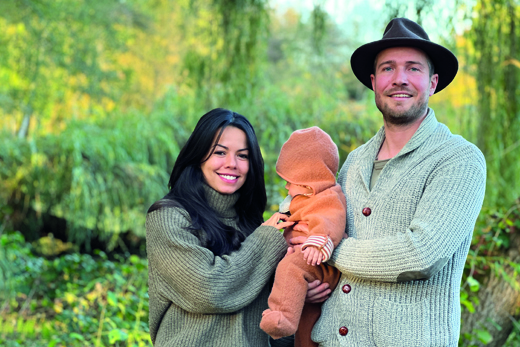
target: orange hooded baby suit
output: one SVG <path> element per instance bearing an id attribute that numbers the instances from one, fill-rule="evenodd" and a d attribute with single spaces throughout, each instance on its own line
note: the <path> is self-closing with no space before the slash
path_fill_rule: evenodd
<path id="1" fill-rule="evenodd" d="M 263 312 L 260 327 L 274 339 L 295 334 L 295 347 L 317 346 L 311 339 L 311 330 L 321 314 L 321 304 L 304 304 L 309 282 L 317 280 L 329 283 L 331 290 L 337 285 L 340 275 L 337 269 L 324 263 L 326 262 L 343 237 L 346 223 L 346 199 L 335 179 L 339 164 L 338 149 L 328 134 L 316 127 L 294 131 L 282 148 L 276 166 L 277 174 L 291 184 L 306 186 L 312 190 L 312 194 L 294 196 L 289 205 L 290 216 L 288 220 L 308 225 L 308 232 L 287 228 L 283 234 L 286 239 L 302 235 L 308 237 L 305 243 L 293 253 L 285 256 L 277 266 L 273 288 L 268 301 L 269 308 Z M 322 264 L 315 266 L 309 265 L 303 257 L 303 250 L 307 247 L 317 247 L 323 255 Z"/>

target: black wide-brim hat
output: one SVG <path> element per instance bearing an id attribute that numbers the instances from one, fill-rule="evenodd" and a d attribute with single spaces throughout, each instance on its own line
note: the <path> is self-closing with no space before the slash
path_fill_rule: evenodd
<path id="1" fill-rule="evenodd" d="M 371 90 L 372 86 L 370 75 L 374 73 L 374 64 L 377 54 L 385 49 L 395 47 L 411 47 L 419 49 L 425 52 L 433 63 L 434 67 L 434 72 L 439 75 L 437 87 L 435 93 L 439 92 L 449 85 L 456 75 L 458 70 L 458 61 L 454 54 L 446 48 L 430 41 L 429 37 L 422 27 L 410 20 L 405 18 L 394 18 L 387 26 L 381 40 L 375 41 L 364 45 L 358 48 L 351 56 L 351 66 L 356 78 Z"/>

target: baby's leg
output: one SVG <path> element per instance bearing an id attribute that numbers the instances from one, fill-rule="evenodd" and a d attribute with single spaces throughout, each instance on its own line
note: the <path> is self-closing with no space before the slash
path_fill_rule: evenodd
<path id="1" fill-rule="evenodd" d="M 269 309 L 265 310 L 260 325 L 261 329 L 275 339 L 292 335 L 297 331 L 308 287 L 308 283 L 318 279 L 323 278 L 323 270 L 322 266 L 310 266 L 303 258 L 303 254 L 300 248 L 296 248 L 294 253 L 286 255 L 279 264 L 276 271 L 274 285 L 270 296 L 268 300 Z"/>
<path id="2" fill-rule="evenodd" d="M 295 342 L 294 347 L 318 347 L 318 344 L 311 340 L 311 333 L 315 324 L 321 315 L 321 309 L 322 303 L 314 304 L 305 303 L 302 312 L 297 330 L 295 334 Z M 336 287 L 340 277 L 340 272 L 334 267 L 325 264 L 321 264 L 322 272 L 320 272 L 321 278 L 316 278 L 322 282 L 330 283 L 329 284 L 331 291 Z"/>

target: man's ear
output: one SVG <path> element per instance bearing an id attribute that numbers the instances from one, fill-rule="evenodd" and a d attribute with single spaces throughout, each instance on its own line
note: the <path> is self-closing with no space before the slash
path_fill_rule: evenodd
<path id="1" fill-rule="evenodd" d="M 375 92 L 375 75 L 373 74 L 370 75 L 372 86 L 372 88 Z"/>
<path id="2" fill-rule="evenodd" d="M 432 96 L 435 92 L 436 88 L 438 84 L 438 74 L 433 74 L 430 80 L 430 91 L 429 96 Z"/>

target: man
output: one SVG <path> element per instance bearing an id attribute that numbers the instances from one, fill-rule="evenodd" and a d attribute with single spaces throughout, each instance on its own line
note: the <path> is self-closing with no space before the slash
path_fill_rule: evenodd
<path id="1" fill-rule="evenodd" d="M 338 268 L 342 274 L 339 285 L 322 307 L 322 315 L 312 332 L 312 338 L 322 346 L 422 346 L 457 346 L 460 328 L 460 284 L 475 222 L 481 208 L 484 195 L 486 170 L 484 157 L 476 147 L 459 136 L 452 135 L 446 126 L 437 121 L 433 110 L 427 106 L 429 97 L 446 87 L 455 77 L 458 67 L 457 59 L 449 50 L 430 41 L 424 29 L 408 19 L 396 18 L 388 24 L 382 39 L 359 47 L 350 58 L 353 72 L 363 84 L 374 91 L 376 103 L 383 116 L 384 125 L 372 139 L 349 154 L 340 172 L 338 182 L 342 186 L 347 202 L 347 238 L 336 248 L 329 263 Z"/>

